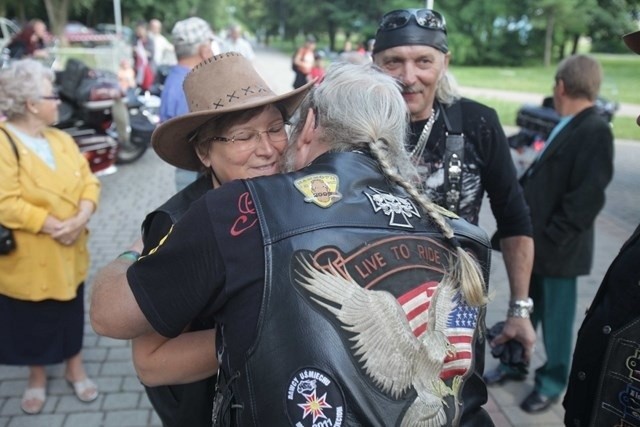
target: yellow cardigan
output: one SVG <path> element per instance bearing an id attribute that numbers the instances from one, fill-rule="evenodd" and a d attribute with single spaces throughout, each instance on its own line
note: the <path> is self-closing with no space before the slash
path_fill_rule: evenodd
<path id="1" fill-rule="evenodd" d="M 50 214 L 61 220 L 76 216 L 81 198 L 92 202 L 97 206 L 100 190 L 100 182 L 91 172 L 87 161 L 69 135 L 55 128 L 49 128 L 44 131 L 44 136 L 50 144 L 57 169 L 52 169 L 2 124 L 0 124 L 12 137 L 18 149 L 19 155 L 17 159 L 5 134 L 0 131 L 0 223 L 14 230 L 17 249 L 8 255 L 0 256 L 0 294 L 21 300 L 38 301 L 49 299 L 68 301 L 76 296 L 78 287 L 87 277 L 89 262 L 87 243 L 88 230 L 81 234 L 73 246 L 63 246 L 47 234 L 40 232 L 46 218 Z"/>

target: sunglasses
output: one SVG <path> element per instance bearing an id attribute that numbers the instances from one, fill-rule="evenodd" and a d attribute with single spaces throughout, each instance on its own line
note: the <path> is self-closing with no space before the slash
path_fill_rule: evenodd
<path id="1" fill-rule="evenodd" d="M 444 17 L 439 13 L 430 9 L 405 9 L 401 10 L 395 10 L 384 15 L 381 21 L 378 29 L 382 31 L 388 31 L 403 27 L 409 24 L 412 17 L 414 17 L 416 22 L 420 27 L 433 30 L 440 30 L 446 33 L 446 22 Z"/>

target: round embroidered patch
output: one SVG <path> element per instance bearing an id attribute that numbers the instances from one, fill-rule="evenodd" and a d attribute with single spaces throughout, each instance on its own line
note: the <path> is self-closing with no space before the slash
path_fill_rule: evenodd
<path id="1" fill-rule="evenodd" d="M 342 392 L 339 386 L 329 375 L 322 371 L 314 368 L 304 368 L 294 374 L 288 386 L 286 403 L 288 416 L 291 424 L 297 427 L 342 427 L 345 412 L 344 399 Z"/>

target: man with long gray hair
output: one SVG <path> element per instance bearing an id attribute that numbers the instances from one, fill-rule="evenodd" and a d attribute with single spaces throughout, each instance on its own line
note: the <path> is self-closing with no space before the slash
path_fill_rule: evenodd
<path id="1" fill-rule="evenodd" d="M 460 396 L 472 371 L 473 350 L 482 322 L 489 263 L 487 234 L 431 202 L 412 185 L 417 174 L 403 146 L 407 123 L 406 108 L 395 80 L 369 65 L 335 64 L 303 103 L 289 148 L 289 163 L 297 172 L 228 183 L 197 201 L 153 253 L 137 261 L 117 260 L 99 273 L 93 286 L 92 323 L 99 334 L 127 340 L 154 329 L 167 337 L 177 336 L 196 316 L 206 316 L 217 324 L 216 348 L 220 370 L 213 425 L 324 425 L 375 425 L 432 426 L 459 425 L 461 414 Z M 264 129 L 254 129 L 253 138 L 269 138 Z"/>

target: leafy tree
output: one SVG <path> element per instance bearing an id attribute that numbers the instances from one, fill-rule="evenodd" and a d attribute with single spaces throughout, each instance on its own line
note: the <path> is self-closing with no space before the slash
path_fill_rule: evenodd
<path id="1" fill-rule="evenodd" d="M 638 0 L 597 0 L 598 7 L 590 12 L 590 17 L 586 33 L 590 36 L 593 50 L 603 52 L 627 52 L 625 45 L 620 42 L 620 37 L 627 33 L 638 29 L 637 23 L 638 17 L 638 7 L 640 3 Z"/>

